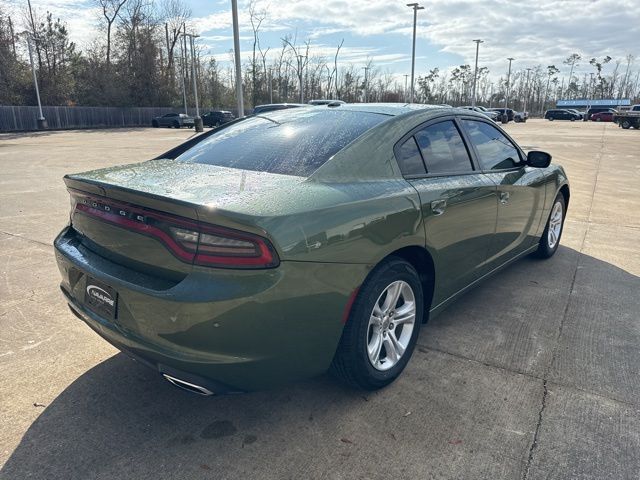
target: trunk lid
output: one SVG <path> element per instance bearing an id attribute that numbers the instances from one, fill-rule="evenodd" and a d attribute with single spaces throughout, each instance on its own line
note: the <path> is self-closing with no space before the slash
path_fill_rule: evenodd
<path id="1" fill-rule="evenodd" d="M 192 267 L 188 259 L 179 257 L 156 238 L 146 235 L 144 230 L 133 231 L 128 226 L 136 228 L 134 222 L 146 222 L 147 212 L 153 221 L 157 212 L 201 225 L 213 224 L 258 235 L 272 240 L 260 225 L 260 219 L 278 212 L 278 200 L 295 186 L 301 184 L 306 178 L 191 163 L 184 163 L 163 159 L 69 175 L 64 178 L 72 198 L 72 225 L 87 248 L 118 263 L 146 272 L 150 270 L 175 276 L 188 274 Z M 125 226 L 104 220 L 115 212 L 120 214 Z"/>

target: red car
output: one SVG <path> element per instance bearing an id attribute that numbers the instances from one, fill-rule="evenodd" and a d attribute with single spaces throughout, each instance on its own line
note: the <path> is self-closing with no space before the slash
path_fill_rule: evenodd
<path id="1" fill-rule="evenodd" d="M 591 121 L 598 121 L 613 122 L 613 116 L 616 112 L 613 110 L 608 110 L 610 111 L 605 111 L 592 114 L 590 118 Z"/>

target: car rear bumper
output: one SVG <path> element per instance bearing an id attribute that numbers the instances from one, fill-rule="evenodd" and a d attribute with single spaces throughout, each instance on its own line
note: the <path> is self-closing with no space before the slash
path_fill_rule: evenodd
<path id="1" fill-rule="evenodd" d="M 71 228 L 66 228 L 55 241 L 56 258 L 62 275 L 61 288 L 73 312 L 110 343 L 160 372 L 202 385 L 215 393 L 224 393 L 262 389 L 325 372 L 331 362 L 343 328 L 343 317 L 351 295 L 363 281 L 368 271 L 368 266 L 306 262 L 284 262 L 276 269 L 249 271 L 226 270 L 195 267 L 184 279 L 174 284 L 158 287 L 144 279 L 145 274 L 111 262 L 84 247 L 76 238 Z M 85 293 L 89 276 L 117 290 L 116 318 L 107 318 L 90 309 L 85 302 Z"/>

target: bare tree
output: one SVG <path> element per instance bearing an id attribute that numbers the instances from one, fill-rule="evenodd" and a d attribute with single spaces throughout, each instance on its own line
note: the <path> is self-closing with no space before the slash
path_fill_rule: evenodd
<path id="1" fill-rule="evenodd" d="M 108 68 L 111 62 L 111 46 L 112 28 L 115 21 L 116 20 L 121 9 L 128 0 L 96 0 L 97 3 L 101 10 L 106 23 L 107 36 L 106 55 L 106 62 Z"/>
<path id="2" fill-rule="evenodd" d="M 340 43 L 337 47 L 336 52 L 334 58 L 334 67 L 333 72 L 331 76 L 335 78 L 335 98 L 337 99 L 339 98 L 338 85 L 338 58 L 340 50 L 342 47 L 344 43 L 344 38 L 343 38 Z M 329 83 L 329 91 L 330 89 L 331 80 Z"/>
<path id="3" fill-rule="evenodd" d="M 167 66 L 165 74 L 169 80 L 173 83 L 173 76 L 175 57 L 175 49 L 180 37 L 183 28 L 191 16 L 191 11 L 182 0 L 164 0 L 161 6 L 161 14 L 164 20 L 165 34 L 165 39 L 167 54 Z"/>
<path id="4" fill-rule="evenodd" d="M 596 69 L 598 81 L 600 87 L 601 95 L 601 99 L 604 98 L 604 90 L 607 80 L 602 76 L 602 72 L 603 66 L 611 61 L 613 59 L 609 56 L 605 56 L 602 61 L 599 61 L 595 58 L 593 58 L 588 62 Z"/>
<path id="5" fill-rule="evenodd" d="M 566 65 L 571 65 L 567 89 L 568 91 L 571 86 L 573 82 L 573 78 L 572 80 L 574 68 L 578 61 L 582 58 L 580 54 L 576 53 L 573 53 L 566 59 L 562 62 Z"/>
<path id="6" fill-rule="evenodd" d="M 256 10 L 256 2 L 252 1 L 249 6 L 250 21 L 253 33 L 253 45 L 251 65 L 252 85 L 252 105 L 256 106 L 258 94 L 258 80 L 257 73 L 258 67 L 257 54 L 257 50 L 260 50 L 260 53 L 263 59 L 263 66 L 266 55 L 262 55 L 262 51 L 260 47 L 259 32 L 260 27 L 263 21 L 266 19 L 267 15 L 266 8 L 259 11 Z"/>

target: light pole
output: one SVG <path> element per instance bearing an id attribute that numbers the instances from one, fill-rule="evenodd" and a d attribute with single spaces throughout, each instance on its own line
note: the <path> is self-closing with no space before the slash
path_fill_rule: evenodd
<path id="1" fill-rule="evenodd" d="M 527 75 L 525 83 L 525 95 L 523 109 L 523 115 L 525 111 L 526 113 L 526 109 L 530 92 L 529 83 L 529 79 L 531 68 L 527 68 Z"/>
<path id="2" fill-rule="evenodd" d="M 364 79 L 364 103 L 367 103 L 368 99 L 368 71 L 370 67 L 365 66 L 363 68 L 365 72 Z"/>
<path id="3" fill-rule="evenodd" d="M 415 60 L 415 53 L 416 35 L 417 15 L 417 11 L 425 8 L 416 3 L 406 4 L 406 6 L 413 8 L 414 17 L 413 20 L 413 33 L 412 56 L 411 76 L 410 91 L 410 99 L 409 103 L 413 103 L 414 97 L 414 82 Z"/>
<path id="4" fill-rule="evenodd" d="M 194 39 L 200 36 L 196 34 L 190 34 L 185 32 L 183 35 L 185 37 L 189 37 L 190 46 L 191 52 L 191 73 L 193 82 L 194 96 L 195 105 L 196 113 L 194 120 L 195 132 L 203 132 L 203 123 L 199 113 L 198 95 L 197 88 L 197 82 L 195 60 Z"/>
<path id="5" fill-rule="evenodd" d="M 480 43 L 484 43 L 481 39 L 477 39 L 472 41 L 476 43 L 475 67 L 474 75 L 473 88 L 472 106 L 474 106 L 475 108 L 476 102 L 476 87 L 478 71 L 478 65 L 479 45 Z"/>
<path id="6" fill-rule="evenodd" d="M 505 101 L 504 112 L 502 118 L 502 123 L 508 123 L 509 119 L 508 118 L 507 108 L 508 102 L 510 83 L 510 78 L 512 61 L 516 59 L 510 57 L 508 58 L 509 62 L 508 73 L 506 85 Z"/>
<path id="7" fill-rule="evenodd" d="M 404 94 L 404 98 L 405 104 L 407 101 L 407 86 L 408 74 L 405 74 L 404 77 L 405 77 Z"/>
<path id="8" fill-rule="evenodd" d="M 231 0 L 232 6 L 233 35 L 234 37 L 234 49 L 236 81 L 236 91 L 237 103 L 238 117 L 244 117 L 243 95 L 242 88 L 242 81 L 241 62 L 239 40 L 238 12 L 237 7 L 237 0 Z"/>
<path id="9" fill-rule="evenodd" d="M 184 113 L 188 114 L 187 98 L 186 91 L 186 79 L 185 81 L 186 73 L 186 37 L 182 35 L 182 39 L 180 40 L 181 58 L 181 74 L 183 98 L 184 108 Z M 186 34 L 186 26 L 183 22 L 182 28 Z"/>
<path id="10" fill-rule="evenodd" d="M 30 33 L 27 31 L 24 32 L 26 38 L 33 79 L 38 107 L 39 115 L 37 119 L 37 128 L 43 130 L 48 128 L 48 124 L 43 114 L 40 97 L 35 66 L 33 58 L 32 48 L 30 38 Z"/>

